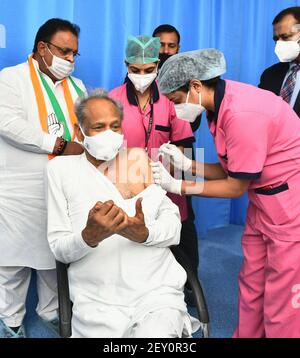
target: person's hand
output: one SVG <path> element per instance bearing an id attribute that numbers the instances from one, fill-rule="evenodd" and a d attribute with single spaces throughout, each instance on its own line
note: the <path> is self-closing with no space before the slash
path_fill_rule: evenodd
<path id="1" fill-rule="evenodd" d="M 79 155 L 83 153 L 84 151 L 84 150 L 83 146 L 79 143 L 72 141 L 68 142 L 62 154 L 60 155 Z"/>
<path id="2" fill-rule="evenodd" d="M 178 147 L 174 145 L 169 143 L 165 143 L 160 146 L 159 150 L 159 154 L 162 154 L 165 159 L 169 162 L 176 168 L 183 171 L 188 171 L 192 166 L 192 160 L 186 157 Z"/>
<path id="3" fill-rule="evenodd" d="M 169 192 L 181 195 L 181 192 L 182 180 L 177 180 L 172 177 L 168 172 L 161 162 L 151 162 L 150 164 L 152 169 L 153 177 L 155 184 L 159 185 L 164 189 Z"/>
<path id="4" fill-rule="evenodd" d="M 62 137 L 64 134 L 64 125 L 58 121 L 57 116 L 56 117 L 55 113 L 51 113 L 47 118 L 48 130 L 49 134 L 54 135 L 55 135 L 58 137 Z"/>
<path id="5" fill-rule="evenodd" d="M 142 198 L 139 198 L 136 202 L 136 213 L 134 217 L 127 217 L 127 226 L 122 230 L 117 233 L 130 240 L 141 243 L 146 241 L 148 237 L 149 233 L 147 227 L 145 226 L 144 215 L 142 209 Z"/>
<path id="6" fill-rule="evenodd" d="M 79 155 L 83 153 L 84 152 L 84 148 L 83 147 L 80 143 L 74 142 L 66 142 L 66 145 L 63 145 L 62 141 L 65 142 L 62 138 L 58 137 L 56 140 L 54 148 L 52 153 L 55 155 Z M 63 146 L 65 148 L 62 148 L 62 144 Z M 60 150 L 63 149 L 63 151 Z"/>
<path id="7" fill-rule="evenodd" d="M 89 246 L 93 247 L 97 246 L 100 242 L 114 234 L 119 232 L 123 230 L 128 224 L 127 220 L 127 216 L 122 209 L 115 205 L 113 201 L 110 200 L 103 203 L 99 201 L 95 205 L 89 212 L 87 223 L 85 228 L 82 232 L 82 236 L 84 240 Z"/>

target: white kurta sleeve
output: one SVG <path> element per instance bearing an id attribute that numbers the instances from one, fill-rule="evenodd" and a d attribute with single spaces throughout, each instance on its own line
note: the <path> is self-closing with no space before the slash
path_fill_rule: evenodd
<path id="1" fill-rule="evenodd" d="M 167 197 L 165 195 L 159 206 L 157 216 L 156 214 L 156 219 L 149 222 L 148 223 L 146 219 L 146 226 L 149 231 L 149 235 L 144 245 L 148 246 L 167 247 L 174 245 L 178 245 L 180 241 L 181 223 L 179 211 L 178 207 Z"/>
<path id="2" fill-rule="evenodd" d="M 46 192 L 48 212 L 48 240 L 52 251 L 56 259 L 64 263 L 70 263 L 79 260 L 94 249 L 87 245 L 83 239 L 80 232 L 74 233 L 72 227 L 70 219 L 68 215 L 68 205 L 67 200 L 64 194 L 61 178 L 58 173 L 55 173 L 55 165 L 53 169 L 51 161 L 47 167 L 45 176 Z"/>
<path id="3" fill-rule="evenodd" d="M 10 144 L 20 149 L 27 151 L 39 153 L 52 153 L 54 148 L 57 137 L 43 132 L 42 129 L 35 126 L 28 120 L 26 112 L 22 103 L 22 88 L 20 84 L 20 80 L 14 72 L 10 69 L 5 69 L 0 72 L 0 136 Z M 33 103 L 30 105 L 34 106 L 37 104 Z"/>

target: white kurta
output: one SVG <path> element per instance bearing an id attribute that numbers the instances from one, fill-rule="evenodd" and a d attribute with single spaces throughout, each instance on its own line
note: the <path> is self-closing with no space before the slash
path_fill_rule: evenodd
<path id="1" fill-rule="evenodd" d="M 56 158 L 50 162 L 47 169 L 48 187 L 48 239 L 55 256 L 59 261 L 70 263 L 69 272 L 70 293 L 73 304 L 73 317 L 72 322 L 73 336 L 99 337 L 99 327 L 97 332 L 97 323 L 107 320 L 113 325 L 117 326 L 123 333 L 148 313 L 163 308 L 173 308 L 182 311 L 189 327 L 187 331 L 192 329 L 184 300 L 183 287 L 186 281 L 186 271 L 178 264 L 168 246 L 179 244 L 181 224 L 178 208 L 169 199 L 161 188 L 155 185 L 151 185 L 138 195 L 131 199 L 124 199 L 116 187 L 87 160 L 85 154 L 78 156 Z M 86 224 L 89 211 L 97 201 L 103 202 L 111 199 L 130 216 L 135 216 L 135 203 L 138 197 L 143 197 L 142 205 L 149 236 L 145 243 L 136 243 L 118 235 L 113 235 L 103 241 L 95 248 L 89 247 L 81 237 L 81 233 Z M 127 318 L 127 323 L 122 320 L 122 316 Z M 116 309 L 119 314 L 114 313 Z"/>
<path id="2" fill-rule="evenodd" d="M 52 153 L 57 135 L 44 133 L 40 123 L 34 90 L 31 82 L 28 62 L 16 66 L 3 69 L 0 73 L 0 252 L 0 266 L 24 266 L 39 269 L 51 269 L 55 267 L 55 262 L 47 241 L 46 228 L 46 210 L 43 181 L 43 173 L 48 160 L 47 153 Z M 69 131 L 73 133 L 65 101 L 61 82 L 54 83 L 45 74 L 45 78 L 60 104 L 69 125 Z M 45 90 L 44 94 L 48 115 L 54 112 Z M 77 94 L 73 86 L 69 86 L 73 99 L 77 99 Z M 73 78 L 80 89 L 85 90 L 84 86 L 80 80 Z M 35 67 L 39 64 L 33 60 Z"/>

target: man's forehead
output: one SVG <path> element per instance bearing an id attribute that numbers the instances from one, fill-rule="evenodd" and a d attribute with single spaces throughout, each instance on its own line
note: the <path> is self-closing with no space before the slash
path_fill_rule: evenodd
<path id="1" fill-rule="evenodd" d="M 117 113 L 92 113 L 90 112 L 86 117 L 87 121 L 89 124 L 90 125 L 105 124 L 109 124 L 120 121 L 120 117 L 115 114 Z"/>
<path id="2" fill-rule="evenodd" d="M 296 32 L 300 30 L 300 24 L 298 24 L 297 20 L 291 15 L 286 15 L 281 21 L 276 24 L 274 24 L 274 33 L 278 34 L 285 33 L 292 33 Z"/>
<path id="3" fill-rule="evenodd" d="M 109 101 L 105 99 L 91 99 L 87 102 L 86 106 L 86 110 L 90 117 L 94 119 L 105 117 L 109 114 L 111 114 L 109 116 L 114 118 L 116 117 L 117 118 L 116 114 L 117 110 L 113 104 Z"/>
<path id="4" fill-rule="evenodd" d="M 178 39 L 177 34 L 174 32 L 164 32 L 157 34 L 160 38 L 161 42 L 172 43 L 176 43 L 177 45 Z"/>
<path id="5" fill-rule="evenodd" d="M 70 44 L 71 43 L 76 42 L 77 44 L 78 40 L 77 38 L 72 32 L 68 31 L 59 31 L 55 33 L 52 38 L 52 42 L 54 40 L 59 41 L 62 43 Z"/>
<path id="6" fill-rule="evenodd" d="M 109 122 L 109 123 L 113 122 L 118 121 L 121 119 L 117 116 L 111 115 L 113 116 L 104 116 L 96 117 L 92 118 L 91 122 L 96 123 L 105 123 Z"/>

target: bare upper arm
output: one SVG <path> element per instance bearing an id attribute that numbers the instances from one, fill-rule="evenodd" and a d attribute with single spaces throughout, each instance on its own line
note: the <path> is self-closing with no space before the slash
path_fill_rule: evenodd
<path id="1" fill-rule="evenodd" d="M 137 183 L 143 183 L 146 187 L 154 183 L 153 179 L 152 172 L 150 165 L 150 160 L 146 151 L 142 148 L 129 148 L 128 151 L 128 171 L 131 179 L 132 179 Z"/>

